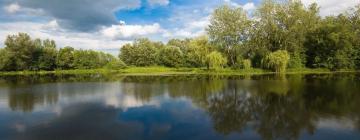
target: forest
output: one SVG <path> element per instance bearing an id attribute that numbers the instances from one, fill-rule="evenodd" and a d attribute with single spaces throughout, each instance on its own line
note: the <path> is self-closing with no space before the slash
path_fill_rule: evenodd
<path id="1" fill-rule="evenodd" d="M 214 10 L 210 18 L 210 23 L 206 29 L 206 35 L 194 38 L 180 39 L 172 39 L 165 43 L 143 38 L 136 39 L 133 43 L 122 46 L 118 57 L 98 51 L 77 49 L 67 46 L 58 49 L 54 40 L 32 39 L 27 33 L 20 33 L 8 36 L 5 41 L 5 47 L 0 50 L 0 71 L 22 71 L 26 70 L 33 71 L 44 70 L 95 69 L 99 68 L 120 69 L 130 66 L 139 67 L 157 66 L 174 67 L 204 68 L 214 70 L 226 68 L 237 69 L 251 69 L 256 68 L 270 70 L 276 72 L 284 72 L 288 69 L 309 68 L 323 68 L 331 70 L 360 70 L 360 6 L 356 6 L 341 14 L 323 17 L 319 14 L 319 6 L 315 3 L 306 7 L 299 1 L 290 1 L 282 2 L 271 0 L 264 0 L 255 11 L 249 12 L 245 11 L 240 7 L 234 7 L 226 5 L 221 6 Z"/>

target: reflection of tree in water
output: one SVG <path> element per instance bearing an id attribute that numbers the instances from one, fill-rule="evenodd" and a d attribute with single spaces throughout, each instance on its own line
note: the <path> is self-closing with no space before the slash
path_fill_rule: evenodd
<path id="1" fill-rule="evenodd" d="M 234 132 L 240 132 L 248 127 L 252 127 L 264 139 L 296 139 L 305 131 L 311 134 L 315 133 L 317 120 L 324 118 L 355 117 L 358 121 L 360 117 L 359 115 L 352 116 L 358 111 L 360 96 L 357 91 L 359 92 L 358 81 L 348 80 L 331 80 L 333 76 L 324 78 L 330 83 L 325 83 L 321 80 L 309 80 L 305 77 L 296 75 L 288 77 L 283 81 L 273 82 L 273 84 L 264 83 L 260 80 L 253 83 L 250 81 L 244 82 L 243 80 L 229 81 L 226 88 L 217 94 L 209 96 L 206 101 L 209 104 L 205 108 L 213 119 L 214 127 L 219 133 L 228 134 Z"/>
<path id="2" fill-rule="evenodd" d="M 315 133 L 317 121 L 323 118 L 331 118 L 350 117 L 351 120 L 358 120 L 353 124 L 360 129 L 360 94 L 359 75 L 344 75 L 279 75 L 274 77 L 273 75 L 243 77 L 229 76 L 231 77 L 197 76 L 193 75 L 187 76 L 133 76 L 123 77 L 121 84 L 122 93 L 132 95 L 137 99 L 144 101 L 150 101 L 152 97 L 159 96 L 167 94 L 171 97 L 176 98 L 185 97 L 191 99 L 194 104 L 206 110 L 212 118 L 215 130 L 224 134 L 229 134 L 233 132 L 241 132 L 250 127 L 265 139 L 297 139 L 304 132 Z M 85 77 L 77 77 L 55 76 L 56 80 L 52 80 L 53 76 L 47 77 L 35 77 L 30 78 L 24 77 L 0 78 L 0 86 L 9 87 L 9 106 L 14 110 L 29 111 L 33 110 L 36 105 L 48 103 L 49 104 L 56 103 L 58 99 L 58 94 L 49 92 L 31 93 L 24 91 L 17 91 L 12 88 L 41 83 L 65 81 L 63 82 L 73 81 L 106 81 L 110 79 L 95 76 Z M 97 85 L 100 87 L 91 87 L 89 93 L 96 93 L 95 90 L 103 91 L 104 85 Z M 80 88 L 76 85 L 75 91 L 68 89 L 66 97 Z"/>
<path id="3" fill-rule="evenodd" d="M 127 94 L 134 95 L 138 99 L 145 101 L 149 101 L 151 97 L 167 94 L 171 97 L 175 98 L 182 97 L 187 97 L 193 100 L 196 104 L 200 105 L 201 101 L 207 98 L 210 94 L 215 93 L 221 90 L 224 86 L 227 80 L 223 78 L 211 76 L 198 76 L 192 75 L 190 76 L 131 76 L 125 77 L 122 81 L 122 93 Z"/>
<path id="4" fill-rule="evenodd" d="M 50 93 L 44 93 L 36 94 L 23 92 L 21 93 L 14 93 L 10 92 L 9 95 L 9 107 L 13 110 L 17 110 L 25 112 L 30 112 L 34 109 L 35 105 L 48 104 L 55 104 L 58 100 L 58 94 Z"/>
<path id="5" fill-rule="evenodd" d="M 26 112 L 31 112 L 38 105 L 54 104 L 58 102 L 59 94 L 56 85 L 50 83 L 65 82 L 63 83 L 82 82 L 82 81 L 89 82 L 94 81 L 98 82 L 114 80 L 116 79 L 113 77 L 109 77 L 104 75 L 94 74 L 83 74 L 75 75 L 65 74 L 61 75 L 50 74 L 46 75 L 26 75 L 4 76 L 0 76 L 0 87 L 8 90 L 8 104 L 11 109 L 14 110 Z M 72 96 L 77 93 L 76 88 L 72 89 L 69 86 L 65 89 L 61 89 L 60 91 L 64 91 L 67 97 Z M 84 87 L 87 89 L 81 89 L 81 91 L 91 90 L 94 91 L 98 87 Z M 90 93 L 95 93 L 93 92 L 87 92 Z M 118 78 L 122 77 L 115 77 Z"/>
<path id="6" fill-rule="evenodd" d="M 311 132 L 314 131 L 314 124 L 310 119 L 309 114 L 301 103 L 285 96 L 271 93 L 266 96 L 255 97 L 245 90 L 237 87 L 235 81 L 225 90 L 220 94 L 215 95 L 209 98 L 209 103 L 208 110 L 214 122 L 214 128 L 218 131 L 224 134 L 228 134 L 232 132 L 241 132 L 246 127 L 250 127 L 249 123 L 252 123 L 252 127 L 265 139 L 273 139 L 282 138 L 286 139 L 297 138 L 304 128 Z"/>

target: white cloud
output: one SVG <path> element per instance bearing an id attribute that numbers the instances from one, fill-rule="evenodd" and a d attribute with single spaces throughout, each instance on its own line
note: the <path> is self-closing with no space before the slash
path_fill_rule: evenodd
<path id="1" fill-rule="evenodd" d="M 169 0 L 148 0 L 148 3 L 153 6 L 156 5 L 162 5 L 160 6 L 168 5 L 170 3 Z"/>
<path id="2" fill-rule="evenodd" d="M 360 4 L 360 0 L 323 0 L 302 0 L 302 1 L 305 5 L 309 5 L 315 2 L 320 6 L 320 15 L 323 16 L 333 15 L 337 15 L 343 12 L 344 12 L 350 8 L 351 8 L 359 4 Z"/>
<path id="3" fill-rule="evenodd" d="M 241 7 L 246 11 L 253 10 L 256 8 L 254 3 L 250 2 L 252 3 L 247 3 Z"/>
<path id="4" fill-rule="evenodd" d="M 141 37 L 145 37 L 151 35 L 163 32 L 163 30 L 160 25 L 161 24 L 155 23 L 151 25 L 127 25 L 123 23 L 125 22 L 121 22 L 122 24 L 117 25 L 113 25 L 110 27 L 105 27 L 100 31 L 104 36 L 109 37 L 115 40 L 119 40 L 123 39 L 127 40 Z"/>
<path id="5" fill-rule="evenodd" d="M 163 35 L 163 37 L 168 38 L 166 39 L 173 38 L 187 38 L 200 36 L 206 34 L 205 29 L 210 23 L 209 21 L 210 17 L 211 16 L 205 16 L 207 17 L 203 17 L 196 20 L 195 19 L 191 20 L 189 20 L 185 23 L 184 24 L 182 28 L 176 28 L 172 30 L 166 30 Z"/>
<path id="6" fill-rule="evenodd" d="M 247 3 L 243 5 L 237 3 L 231 0 L 224 0 L 225 3 L 231 6 L 238 7 L 240 7 L 244 9 L 242 10 L 249 11 L 254 10 L 256 7 L 254 3 L 252 2 Z"/>
<path id="7" fill-rule="evenodd" d="M 87 33 L 75 32 L 67 30 L 60 28 L 56 20 L 51 20 L 53 21 L 43 23 L 33 22 L 14 22 L 0 23 L 0 41 L 2 46 L 5 40 L 7 35 L 11 35 L 16 34 L 20 32 L 28 33 L 32 38 L 51 39 L 56 41 L 58 47 L 71 46 L 78 49 L 82 48 L 83 49 L 91 49 L 108 52 L 112 54 L 117 55 L 120 47 L 125 44 L 132 41 L 120 40 L 112 40 L 98 32 L 91 33 Z"/>
<path id="8" fill-rule="evenodd" d="M 9 13 L 15 13 L 19 11 L 21 7 L 20 6 L 18 3 L 13 3 L 4 7 L 5 11 Z"/>

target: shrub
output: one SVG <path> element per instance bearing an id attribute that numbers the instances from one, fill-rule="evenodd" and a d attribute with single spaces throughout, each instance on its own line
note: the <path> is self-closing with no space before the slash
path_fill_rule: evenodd
<path id="1" fill-rule="evenodd" d="M 222 68 L 226 65 L 227 61 L 227 60 L 220 52 L 214 51 L 212 52 L 206 56 L 207 64 L 208 64 L 208 68 L 214 69 L 218 69 Z"/>
<path id="2" fill-rule="evenodd" d="M 290 59 L 290 57 L 287 51 L 283 50 L 278 50 L 280 51 L 273 52 L 269 54 L 263 58 L 262 63 L 263 67 L 269 69 L 273 70 L 273 71 L 281 73 L 286 71 L 287 66 Z"/>
<path id="3" fill-rule="evenodd" d="M 105 68 L 110 69 L 116 70 L 117 69 L 122 69 L 126 68 L 126 65 L 123 61 L 119 60 L 114 60 L 110 61 L 110 62 L 106 64 Z"/>
<path id="4" fill-rule="evenodd" d="M 248 70 L 252 68 L 251 62 L 252 61 L 248 59 L 244 59 L 243 61 L 242 59 L 242 67 L 243 69 Z"/>
<path id="5" fill-rule="evenodd" d="M 158 57 L 160 60 L 161 65 L 163 65 L 169 67 L 178 67 L 182 66 L 183 62 L 183 54 L 180 49 L 181 48 L 169 46 L 167 46 L 163 48 L 159 51 Z"/>

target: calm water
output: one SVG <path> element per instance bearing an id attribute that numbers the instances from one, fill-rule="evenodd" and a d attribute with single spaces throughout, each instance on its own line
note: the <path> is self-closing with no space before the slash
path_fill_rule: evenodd
<path id="1" fill-rule="evenodd" d="M 209 140 L 216 139 L 332 139 L 360 140 L 360 74 L 338 74 L 328 75 L 296 75 L 234 76 L 229 77 L 219 76 L 138 76 L 118 77 L 98 75 L 92 75 L 74 76 L 70 75 L 24 76 L 14 76 L 0 77 L 0 140 L 90 140 L 94 139 L 119 140 L 134 140 L 147 139 L 151 140 L 166 139 L 170 140 L 199 139 Z"/>

